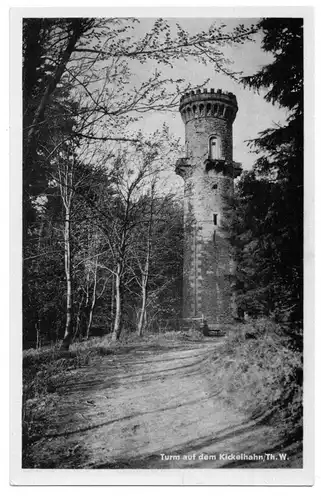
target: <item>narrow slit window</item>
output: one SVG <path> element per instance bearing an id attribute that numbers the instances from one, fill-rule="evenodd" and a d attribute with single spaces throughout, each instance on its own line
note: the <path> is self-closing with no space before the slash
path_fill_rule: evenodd
<path id="1" fill-rule="evenodd" d="M 213 222 L 216 227 L 217 225 L 217 214 L 213 214 Z"/>
<path id="2" fill-rule="evenodd" d="M 216 242 L 216 232 L 214 229 L 213 240 L 214 245 Z"/>

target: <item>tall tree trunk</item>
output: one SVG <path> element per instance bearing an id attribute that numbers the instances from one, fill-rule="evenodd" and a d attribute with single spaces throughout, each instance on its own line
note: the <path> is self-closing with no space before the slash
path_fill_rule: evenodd
<path id="1" fill-rule="evenodd" d="M 142 292 L 142 301 L 140 314 L 137 333 L 138 333 L 138 336 L 143 336 L 143 332 L 145 324 L 146 316 L 147 293 L 148 293 L 147 287 L 148 287 L 149 272 L 150 262 L 151 249 L 152 239 L 152 226 L 153 218 L 154 196 L 155 184 L 153 184 L 151 191 L 151 199 L 149 219 L 148 226 L 146 248 L 146 255 L 144 269 L 142 273 L 142 286 L 141 284 Z"/>
<path id="2" fill-rule="evenodd" d="M 76 323 L 73 340 L 76 339 L 79 331 L 80 321 L 82 306 L 84 298 L 84 294 L 82 293 L 78 308 L 76 319 Z"/>
<path id="3" fill-rule="evenodd" d="M 118 264 L 116 273 L 115 282 L 115 317 L 114 326 L 112 334 L 112 341 L 116 341 L 120 338 L 122 327 L 122 281 L 122 268 L 121 264 Z"/>
<path id="4" fill-rule="evenodd" d="M 114 323 L 114 309 L 115 291 L 115 278 L 114 274 L 112 274 L 111 293 L 111 302 L 110 307 L 111 325 L 115 324 Z"/>
<path id="5" fill-rule="evenodd" d="M 40 320 L 36 321 L 35 325 L 36 331 L 36 349 L 39 349 L 41 346 L 40 329 L 39 325 L 39 321 Z"/>
<path id="6" fill-rule="evenodd" d="M 138 328 L 137 330 L 138 336 L 142 337 L 145 324 L 146 314 L 147 294 L 147 280 L 144 275 L 144 277 L 142 285 L 142 300 L 140 313 L 139 317 Z"/>
<path id="7" fill-rule="evenodd" d="M 97 277 L 98 257 L 97 256 L 95 260 L 94 275 L 94 282 L 93 287 L 92 298 L 89 313 L 87 328 L 86 335 L 86 339 L 88 339 L 92 323 L 93 313 L 96 301 L 97 278 Z"/>
<path id="8" fill-rule="evenodd" d="M 71 259 L 70 236 L 70 204 L 66 205 L 65 220 L 64 240 L 65 244 L 65 265 L 66 287 L 66 320 L 64 337 L 62 347 L 63 350 L 68 350 L 72 340 L 73 328 L 73 301 L 72 292 L 73 294 L 72 286 Z"/>

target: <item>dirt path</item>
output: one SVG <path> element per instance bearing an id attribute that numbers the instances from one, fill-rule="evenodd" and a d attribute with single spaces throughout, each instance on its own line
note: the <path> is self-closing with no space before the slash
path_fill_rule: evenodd
<path id="1" fill-rule="evenodd" d="M 52 399 L 46 436 L 33 445 L 32 452 L 41 468 L 118 468 L 247 467 L 252 466 L 277 467 L 290 465 L 279 460 L 261 462 L 243 461 L 238 457 L 220 455 L 238 453 L 250 454 L 273 453 L 279 451 L 272 427 L 248 421 L 241 411 L 234 411 L 227 407 L 215 386 L 215 360 L 219 339 L 209 339 L 185 345 L 139 345 L 121 349 L 117 354 L 101 358 L 96 365 L 73 371 L 64 386 L 60 387 Z"/>

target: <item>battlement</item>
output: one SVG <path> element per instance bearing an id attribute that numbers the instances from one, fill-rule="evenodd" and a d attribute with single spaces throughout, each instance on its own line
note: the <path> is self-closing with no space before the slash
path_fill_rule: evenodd
<path id="1" fill-rule="evenodd" d="M 185 124 L 191 120 L 201 118 L 213 117 L 223 119 L 232 123 L 233 123 L 238 109 L 236 97 L 232 92 L 224 92 L 220 89 L 215 90 L 213 88 L 209 90 L 205 88 L 203 89 L 199 89 L 185 93 L 180 100 L 180 105 L 179 109 Z"/>
<path id="2" fill-rule="evenodd" d="M 211 88 L 209 91 L 207 88 L 205 88 L 201 89 L 193 90 L 182 95 L 180 101 L 191 98 L 192 97 L 196 97 L 206 95 L 213 96 L 213 94 L 219 96 L 227 97 L 232 100 L 236 103 L 236 97 L 233 93 L 229 92 L 222 91 L 221 89 L 215 89 Z"/>

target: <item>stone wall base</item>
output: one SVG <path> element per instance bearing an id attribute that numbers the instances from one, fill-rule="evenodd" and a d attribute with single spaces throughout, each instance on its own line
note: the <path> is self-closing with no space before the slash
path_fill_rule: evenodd
<path id="1" fill-rule="evenodd" d="M 229 330 L 234 326 L 235 326 L 236 322 L 232 322 L 224 324 L 213 323 L 205 321 L 201 318 L 183 318 L 181 325 L 181 329 L 186 331 L 189 330 L 194 330 L 202 332 L 206 336 L 223 336 L 228 333 Z"/>

